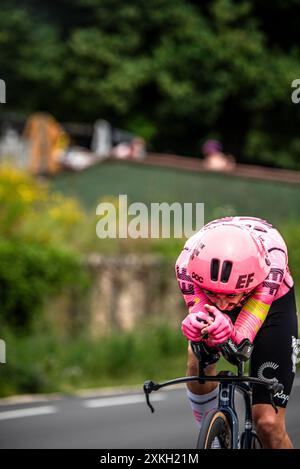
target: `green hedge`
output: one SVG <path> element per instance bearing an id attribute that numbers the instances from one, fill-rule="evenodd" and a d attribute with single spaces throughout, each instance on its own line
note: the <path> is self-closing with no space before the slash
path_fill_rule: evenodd
<path id="1" fill-rule="evenodd" d="M 86 280 L 79 256 L 72 252 L 52 245 L 34 241 L 26 241 L 22 239 L 16 239 L 6 240 L 0 237 L 0 296 L 1 300 L 0 317 L 0 322 L 26 331 L 42 313 L 44 303 L 47 298 L 60 292 L 67 286 L 76 285 L 83 285 Z"/>
<path id="2" fill-rule="evenodd" d="M 180 329 L 174 330 L 162 324 L 148 326 L 135 333 L 131 332 L 120 334 L 116 332 L 99 340 L 84 336 L 72 338 L 57 334 L 49 327 L 45 330 L 29 335 L 20 335 L 6 328 L 1 332 L 2 338 L 6 341 L 7 355 L 7 363 L 1 367 L 0 380 L 0 396 L 23 393 L 52 392 L 68 392 L 73 390 L 98 386 L 123 385 L 142 383 L 146 378 L 161 379 L 185 375 L 186 349 L 186 340 L 182 335 Z"/>
<path id="3" fill-rule="evenodd" d="M 74 338 L 59 336 L 50 327 L 43 331 L 37 332 L 29 336 L 19 335 L 7 329 L 2 332 L 2 338 L 6 341 L 7 353 L 7 363 L 0 368 L 0 397 L 16 394 L 48 392 L 63 392 L 67 393 L 94 387 L 140 385 L 142 390 L 142 384 L 146 379 L 163 380 L 184 376 L 186 372 L 187 350 L 187 341 L 181 332 L 179 323 L 177 328 L 172 328 L 166 323 L 157 324 L 152 322 L 144 325 L 134 332 L 121 333 L 115 332 L 100 339 L 93 339 L 83 334 Z M 232 366 L 221 359 L 218 364 L 218 369 L 228 369 L 235 370 Z"/>

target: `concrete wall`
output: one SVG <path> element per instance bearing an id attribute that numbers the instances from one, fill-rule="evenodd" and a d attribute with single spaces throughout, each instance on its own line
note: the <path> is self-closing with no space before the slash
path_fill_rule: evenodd
<path id="1" fill-rule="evenodd" d="M 111 257 L 96 255 L 91 255 L 88 259 L 88 267 L 91 274 L 92 282 L 89 305 L 91 333 L 97 336 L 116 328 L 120 330 L 129 330 L 139 326 L 139 321 L 154 318 L 166 319 L 175 327 L 179 327 L 181 322 L 187 311 L 175 277 L 174 263 L 152 255 L 129 255 L 117 257 Z"/>

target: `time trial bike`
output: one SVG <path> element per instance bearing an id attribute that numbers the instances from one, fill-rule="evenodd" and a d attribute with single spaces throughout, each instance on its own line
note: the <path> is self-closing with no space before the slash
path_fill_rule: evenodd
<path id="1" fill-rule="evenodd" d="M 262 444 L 253 427 L 252 418 L 252 385 L 257 384 L 263 386 L 269 391 L 271 404 L 277 414 L 277 409 L 274 403 L 274 396 L 277 392 L 281 393 L 283 386 L 277 380 L 271 383 L 265 380 L 245 375 L 245 361 L 236 360 L 237 374 L 227 370 L 221 371 L 215 376 L 205 375 L 205 369 L 207 365 L 213 363 L 219 359 L 220 355 L 213 357 L 208 355 L 203 342 L 191 342 L 192 349 L 199 362 L 199 372 L 198 376 L 188 376 L 174 379 L 161 383 L 156 383 L 152 381 L 146 381 L 143 387 L 147 404 L 154 413 L 154 409 L 150 401 L 150 393 L 165 387 L 177 384 L 192 382 L 204 383 L 207 381 L 214 381 L 219 383 L 218 398 L 218 406 L 206 415 L 202 423 L 197 443 L 196 448 L 201 449 L 258 449 L 262 448 Z M 236 390 L 243 396 L 245 406 L 244 431 L 240 434 L 240 428 L 242 428 L 242 423 L 236 408 L 235 402 Z M 234 344 L 230 344 L 230 339 L 220 347 L 221 352 Z"/>

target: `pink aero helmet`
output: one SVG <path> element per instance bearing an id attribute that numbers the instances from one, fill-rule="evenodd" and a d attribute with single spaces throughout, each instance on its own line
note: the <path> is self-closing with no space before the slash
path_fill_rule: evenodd
<path id="1" fill-rule="evenodd" d="M 220 224 L 204 229 L 202 237 L 193 248 L 187 266 L 187 272 L 192 278 L 201 288 L 225 294 L 248 292 L 252 290 L 266 279 L 270 271 L 270 261 L 262 240 L 252 233 L 246 228 L 242 226 L 228 224 L 218 225 Z"/>

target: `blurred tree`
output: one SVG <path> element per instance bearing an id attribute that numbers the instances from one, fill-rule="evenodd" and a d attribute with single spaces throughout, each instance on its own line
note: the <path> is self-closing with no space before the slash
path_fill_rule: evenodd
<path id="1" fill-rule="evenodd" d="M 1 5 L 0 26 L 0 63 L 1 77 L 7 82 L 7 108 L 17 110 L 31 111 L 40 108 L 44 109 L 51 108 L 51 103 L 54 95 L 60 93 L 64 72 L 61 66 L 63 48 L 57 31 L 54 25 L 39 20 L 29 6 L 21 5 L 25 2 L 8 2 L 4 0 Z"/>
<path id="2" fill-rule="evenodd" d="M 199 2 L 190 0 L 78 0 L 37 1 L 2 0 L 3 5 L 0 20 L 0 55 L 1 77 L 7 80 L 7 107 L 31 110 L 40 109 L 54 113 L 58 118 L 93 122 L 99 116 L 108 119 L 117 127 L 123 126 L 147 138 L 153 150 L 197 155 L 204 139 L 213 135 L 223 140 L 225 150 L 234 154 L 238 160 L 290 167 L 300 167 L 298 160 L 300 141 L 298 135 L 299 107 L 291 102 L 291 82 L 300 75 L 297 17 L 300 11 L 300 0 L 276 0 L 271 3 L 260 0 L 216 0 Z M 275 23 L 271 20 L 270 11 L 279 21 Z"/>

